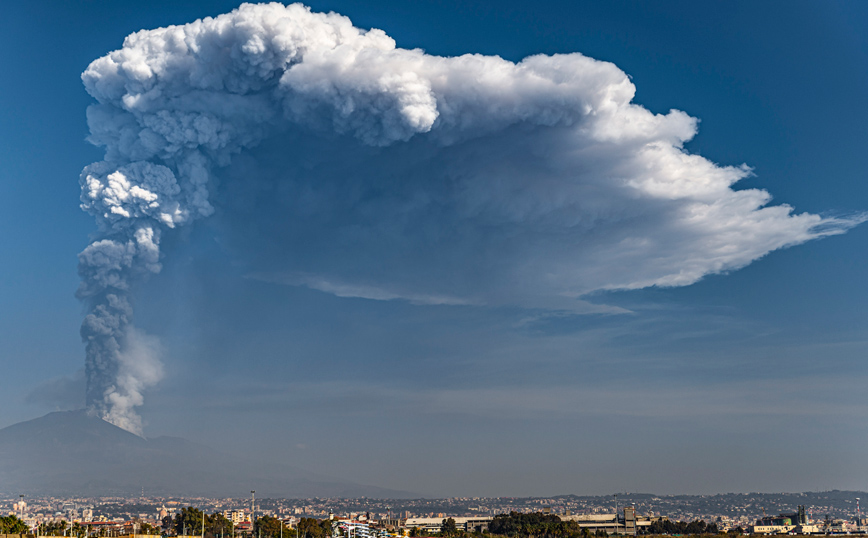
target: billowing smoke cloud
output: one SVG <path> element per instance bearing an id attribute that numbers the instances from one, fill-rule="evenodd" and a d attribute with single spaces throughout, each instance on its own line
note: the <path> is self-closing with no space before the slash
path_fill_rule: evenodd
<path id="1" fill-rule="evenodd" d="M 224 16 L 129 35 L 120 49 L 94 61 L 81 76 L 88 92 L 99 102 L 87 109 L 92 142 L 105 148 L 105 158 L 81 172 L 82 208 L 97 218 L 100 236 L 80 254 L 81 296 L 91 307 L 81 330 L 87 346 L 88 407 L 115 424 L 140 433 L 135 407 L 142 404 L 142 391 L 161 378 L 157 346 L 132 326 L 133 289 L 147 276 L 160 271 L 160 237 L 163 232 L 224 210 L 226 220 L 261 213 L 250 226 L 283 252 L 254 267 L 250 274 L 269 281 L 300 285 L 345 297 L 451 305 L 510 304 L 534 308 L 583 309 L 580 297 L 596 290 L 689 285 L 706 275 L 740 268 L 773 250 L 844 231 L 864 219 L 795 214 L 788 205 L 769 206 L 770 194 L 759 189 L 733 190 L 732 185 L 752 172 L 745 166 L 719 166 L 682 148 L 696 134 L 697 120 L 677 110 L 657 115 L 631 102 L 636 88 L 617 66 L 576 54 L 530 57 L 518 63 L 479 54 L 448 58 L 400 48 L 382 31 L 357 29 L 343 15 L 313 13 L 303 5 L 244 5 Z M 254 197 L 263 205 L 245 214 L 240 208 Z"/>

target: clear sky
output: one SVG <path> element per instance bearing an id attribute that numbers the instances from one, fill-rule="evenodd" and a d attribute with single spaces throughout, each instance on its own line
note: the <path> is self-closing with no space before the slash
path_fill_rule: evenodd
<path id="1" fill-rule="evenodd" d="M 236 115 L 234 129 L 257 139 L 226 150 L 227 160 L 212 165 L 208 186 L 213 214 L 162 227 L 161 271 L 134 283 L 135 325 L 158 352 L 163 375 L 142 381 L 144 434 L 178 435 L 361 482 L 437 495 L 515 495 L 641 491 L 662 493 L 866 489 L 868 305 L 866 224 L 852 226 L 868 208 L 868 4 L 861 2 L 431 2 L 308 2 L 314 12 L 336 11 L 360 28 L 380 28 L 402 49 L 423 49 L 411 60 L 375 57 L 356 72 L 332 75 L 327 61 L 286 82 L 304 106 L 286 113 L 287 125 L 253 111 Z M 127 34 L 227 13 L 238 6 L 231 2 L 31 2 L 7 5 L 0 26 L 0 115 L 0 251 L 0 360 L 0 426 L 85 404 L 84 349 L 78 330 L 89 307 L 76 300 L 78 254 L 100 237 L 94 218 L 79 208 L 81 169 L 104 158 L 105 149 L 88 144 L 87 106 L 96 103 L 80 79 L 92 61 L 122 47 Z M 707 159 L 684 167 L 647 154 L 597 100 L 593 84 L 617 88 L 621 70 L 635 87 L 634 103 L 649 111 L 657 148 L 678 148 Z M 762 189 L 795 212 L 762 220 L 752 210 L 727 209 L 712 220 L 685 228 L 687 204 L 676 176 L 685 169 L 689 181 L 731 174 L 746 176 L 731 187 L 709 187 L 693 198 L 715 209 Z M 530 55 L 574 53 L 613 64 L 557 59 L 536 70 L 575 71 L 591 86 L 523 86 L 522 71 L 487 61 L 465 69 L 435 59 L 475 53 L 517 62 Z M 416 83 L 439 69 L 452 76 L 448 83 L 431 76 L 438 118 Z M 361 112 L 338 120 L 331 107 L 348 94 Z M 588 126 L 569 115 L 589 102 L 603 120 Z M 412 78 L 370 78 L 399 64 Z M 837 236 L 799 227 L 805 213 Z M 496 64 L 503 78 L 474 94 Z M 231 105 L 198 99 L 219 116 Z M 142 160 L 172 167 L 174 157 L 147 157 Z M 112 133 L 122 121 L 91 119 Z M 637 195 L 611 185 L 626 177 Z M 90 89 L 110 101 L 112 88 Z M 442 126 L 467 120 L 467 131 Z M 254 129 L 276 123 L 266 135 Z M 652 179 L 674 177 L 662 187 Z"/>

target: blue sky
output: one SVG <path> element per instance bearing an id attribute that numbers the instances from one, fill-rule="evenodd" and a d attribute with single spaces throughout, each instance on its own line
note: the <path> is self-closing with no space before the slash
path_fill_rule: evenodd
<path id="1" fill-rule="evenodd" d="M 163 234 L 161 269 L 135 290 L 136 326 L 160 340 L 164 378 L 146 390 L 141 413 L 147 435 L 174 434 L 240 451 L 247 435 L 267 441 L 252 450 L 311 469 L 364 482 L 433 494 L 508 495 L 627 491 L 686 492 L 863 489 L 868 467 L 860 448 L 866 442 L 864 391 L 866 376 L 865 225 L 768 254 L 740 269 L 710 275 L 688 286 L 604 291 L 606 280 L 585 279 L 584 312 L 543 304 L 551 290 L 532 278 L 512 281 L 491 267 L 553 258 L 549 237 L 510 243 L 498 226 L 471 245 L 510 250 L 510 258 L 453 248 L 429 250 L 428 235 L 407 234 L 388 207 L 330 196 L 307 206 L 294 190 L 272 190 L 269 182 L 302 161 L 283 156 L 282 147 L 303 148 L 317 170 L 329 170 L 316 142 L 286 135 L 245 150 L 213 178 L 215 216 Z M 735 184 L 735 190 L 764 189 L 780 204 L 827 218 L 852 216 L 868 209 L 866 187 L 868 7 L 861 3 L 635 3 L 311 2 L 313 11 L 337 11 L 362 28 L 380 27 L 404 49 L 421 48 L 434 57 L 477 53 L 517 61 L 529 55 L 577 52 L 618 66 L 636 86 L 634 102 L 657 114 L 677 109 L 699 119 L 698 133 L 684 148 L 722 166 L 750 165 L 754 173 Z M 79 209 L 79 172 L 104 154 L 89 143 L 85 109 L 94 102 L 79 78 L 90 62 L 122 46 L 125 35 L 231 11 L 236 3 L 37 2 L 13 6 L 0 25 L 0 55 L 8 83 L 2 86 L 0 235 L 7 262 L 0 266 L 0 354 L 7 368 L 0 385 L 7 404 L 0 408 L 0 426 L 84 402 L 84 348 L 78 334 L 85 308 L 75 297 L 77 256 L 96 235 L 94 219 Z M 373 171 L 410 175 L 425 148 L 419 137 L 381 150 L 393 162 L 411 163 L 398 173 L 340 137 L 341 162 L 371 164 Z M 364 239 L 337 249 L 341 235 L 328 224 L 384 207 L 379 226 L 396 231 L 395 242 Z M 525 139 L 511 136 L 479 146 L 469 142 L 436 162 L 456 162 Z M 468 233 L 447 216 L 418 217 L 436 232 Z M 620 274 L 621 268 L 589 264 L 581 257 L 571 261 L 587 273 Z M 331 171 L 336 188 L 346 186 L 339 167 Z M 388 195 L 395 184 L 370 183 Z"/>

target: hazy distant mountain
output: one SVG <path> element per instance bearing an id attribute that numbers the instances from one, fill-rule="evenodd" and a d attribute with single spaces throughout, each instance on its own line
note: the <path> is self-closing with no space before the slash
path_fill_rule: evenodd
<path id="1" fill-rule="evenodd" d="M 175 437 L 142 438 L 82 411 L 53 412 L 43 417 L 0 429 L 0 493 L 98 496 L 140 495 L 143 487 L 147 495 L 220 496 L 246 496 L 252 488 L 264 497 L 354 497 L 405 498 L 419 495 L 406 492 L 356 484 L 317 475 L 280 463 L 251 461 L 219 452 L 208 447 Z"/>

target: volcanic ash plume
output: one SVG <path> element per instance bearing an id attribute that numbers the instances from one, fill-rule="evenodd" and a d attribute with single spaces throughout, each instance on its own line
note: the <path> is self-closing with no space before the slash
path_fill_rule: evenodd
<path id="1" fill-rule="evenodd" d="M 177 198 L 181 191 L 171 169 L 148 162 L 138 162 L 120 166 L 110 166 L 106 161 L 87 166 L 81 174 L 82 208 L 96 217 L 103 238 L 93 242 L 79 256 L 79 270 L 82 280 L 77 296 L 88 304 L 89 312 L 82 325 L 81 334 L 86 346 L 87 407 L 109 422 L 141 435 L 141 422 L 134 409 L 143 403 L 142 390 L 160 380 L 162 371 L 157 344 L 132 326 L 131 287 L 149 274 L 160 272 L 159 253 L 160 225 L 170 228 L 185 220 L 186 214 Z"/>
<path id="2" fill-rule="evenodd" d="M 81 297 L 89 309 L 81 331 L 87 350 L 88 408 L 113 423 L 140 434 L 142 425 L 134 409 L 142 404 L 144 390 L 159 381 L 162 372 L 157 343 L 133 326 L 132 297 L 146 277 L 160 271 L 160 234 L 212 214 L 210 175 L 233 163 L 233 155 L 270 148 L 263 140 L 296 134 L 307 150 L 282 145 L 277 152 L 290 171 L 269 175 L 242 174 L 220 180 L 254 185 L 267 181 L 308 181 L 300 189 L 280 191 L 305 193 L 319 214 L 341 211 L 341 219 L 324 219 L 301 244 L 320 249 L 339 244 L 346 250 L 291 280 L 347 296 L 389 299 L 405 297 L 419 304 L 510 304 L 533 308 L 569 308 L 576 298 L 596 290 L 689 285 L 706 275 L 740 268 L 774 250 L 843 231 L 861 221 L 794 213 L 787 205 L 769 206 L 770 194 L 758 189 L 733 190 L 730 186 L 751 173 L 747 166 L 721 166 L 685 151 L 683 145 L 695 135 L 697 120 L 678 110 L 659 115 L 631 102 L 636 90 L 628 76 L 612 64 L 575 54 L 529 57 L 518 63 L 479 54 L 447 58 L 399 48 L 383 31 L 358 29 L 343 15 L 313 13 L 303 5 L 243 5 L 227 15 L 128 35 L 122 48 L 94 61 L 81 76 L 88 93 L 97 101 L 87 111 L 91 142 L 105 148 L 104 160 L 86 167 L 81 175 L 82 207 L 98 221 L 98 237 L 80 255 Z M 298 211 L 297 221 L 314 211 L 310 204 Z M 377 219 L 389 220 L 388 233 L 381 233 Z M 358 269 L 355 275 L 339 274 L 348 264 Z M 366 266 L 365 282 L 352 282 Z M 413 266 L 413 255 L 429 257 Z M 339 267 L 333 259 L 353 259 Z M 328 151 L 328 158 L 307 160 Z"/>

